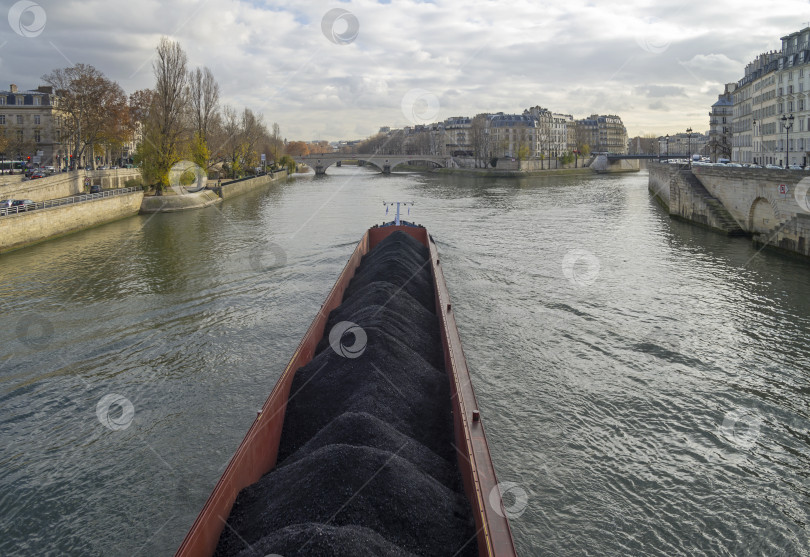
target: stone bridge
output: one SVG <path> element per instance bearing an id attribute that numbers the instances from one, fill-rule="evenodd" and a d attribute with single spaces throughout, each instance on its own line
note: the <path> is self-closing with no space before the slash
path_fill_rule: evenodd
<path id="1" fill-rule="evenodd" d="M 803 171 L 707 166 L 692 166 L 691 171 L 685 166 L 652 163 L 649 167 L 650 175 L 650 191 L 669 208 L 670 214 L 701 222 L 716 228 L 723 228 L 712 223 L 712 205 L 721 204 L 723 209 L 744 232 L 751 235 L 756 243 L 768 245 L 810 257 L 810 173 Z M 699 188 L 685 188 L 684 180 L 673 179 L 677 173 L 688 173 L 698 180 L 704 191 Z"/>
<path id="2" fill-rule="evenodd" d="M 400 164 L 406 164 L 410 162 L 426 162 L 432 164 L 436 167 L 447 167 L 449 158 L 441 156 L 417 155 L 391 155 L 369 154 L 321 154 L 295 157 L 296 163 L 304 163 L 313 168 L 317 175 L 325 174 L 327 167 L 349 160 L 356 160 L 363 164 L 368 164 L 378 168 L 383 174 L 389 174 L 393 168 Z"/>

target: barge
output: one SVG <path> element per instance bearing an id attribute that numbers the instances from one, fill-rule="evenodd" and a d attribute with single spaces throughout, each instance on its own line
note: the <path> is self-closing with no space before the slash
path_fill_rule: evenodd
<path id="1" fill-rule="evenodd" d="M 243 550 L 276 553 L 296 542 L 294 554 L 354 554 L 344 543 L 363 541 L 363 554 L 515 556 L 515 548 L 455 320 L 436 245 L 424 227 L 400 221 L 367 229 L 177 552 L 176 557 L 236 555 L 239 542 Z M 394 287 L 381 288 L 378 276 L 368 269 L 376 265 L 399 275 Z M 426 323 L 431 335 L 406 330 L 410 323 Z M 361 403 L 353 399 L 353 392 L 338 394 L 339 389 L 355 389 L 363 395 Z M 360 304 L 364 298 L 375 299 L 368 310 Z M 419 359 L 419 364 L 397 364 L 411 357 Z M 420 280 L 429 291 L 429 297 L 419 293 Z M 343 318 L 362 315 L 355 324 Z M 417 387 L 429 390 L 428 394 L 413 391 Z M 364 361 L 374 369 L 357 367 Z M 381 400 L 368 402 L 370 393 Z M 431 527 L 439 537 L 431 541 Z"/>

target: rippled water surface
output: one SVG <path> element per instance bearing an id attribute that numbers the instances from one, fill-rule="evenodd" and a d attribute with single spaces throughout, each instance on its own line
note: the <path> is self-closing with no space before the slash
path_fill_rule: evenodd
<path id="1" fill-rule="evenodd" d="M 412 219 L 427 226 L 439 247 L 499 479 L 517 484 L 505 498 L 519 555 L 810 555 L 810 264 L 756 251 L 746 239 L 731 239 L 672 220 L 648 197 L 645 174 L 519 179 L 490 179 L 416 174 L 384 176 L 362 169 L 331 167 L 326 177 L 306 176 L 196 212 L 135 217 L 0 256 L 0 555 L 166 555 L 174 553 L 366 227 L 384 220 L 383 200 L 414 200 Z"/>

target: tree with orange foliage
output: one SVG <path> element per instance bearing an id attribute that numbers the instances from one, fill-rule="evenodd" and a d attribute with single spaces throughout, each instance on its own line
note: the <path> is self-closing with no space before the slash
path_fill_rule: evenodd
<path id="1" fill-rule="evenodd" d="M 331 145 L 326 140 L 321 140 L 313 142 L 308 145 L 310 154 L 324 154 L 333 152 Z"/>
<path id="2" fill-rule="evenodd" d="M 301 141 L 293 141 L 288 143 L 285 149 L 286 154 L 300 157 L 309 155 L 310 151 L 308 146 L 305 142 Z"/>

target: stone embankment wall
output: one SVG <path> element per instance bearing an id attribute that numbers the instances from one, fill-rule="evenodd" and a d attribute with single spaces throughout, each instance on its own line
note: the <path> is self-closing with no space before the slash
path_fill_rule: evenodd
<path id="1" fill-rule="evenodd" d="M 250 179 L 225 183 L 219 189 L 219 195 L 224 199 L 229 199 L 246 193 L 255 189 L 266 185 L 274 181 L 286 179 L 288 175 L 286 170 L 281 170 L 262 176 Z"/>
<path id="2" fill-rule="evenodd" d="M 162 212 L 175 212 L 206 207 L 223 201 L 213 190 L 203 190 L 198 192 L 194 192 L 177 195 L 152 195 L 143 197 L 140 212 L 146 214 Z"/>
<path id="3" fill-rule="evenodd" d="M 216 182 L 208 181 L 209 189 L 177 195 L 149 196 L 144 197 L 140 213 L 173 212 L 206 207 L 220 202 L 224 199 L 229 199 L 267 185 L 271 182 L 287 178 L 287 170 L 281 170 L 271 174 L 224 183 L 220 186 L 212 185 Z"/>
<path id="4" fill-rule="evenodd" d="M 734 235 L 742 233 L 752 236 L 755 243 L 791 253 L 810 257 L 810 174 L 801 171 L 705 166 L 693 166 L 691 170 L 686 166 L 649 162 L 649 189 L 652 195 L 666 206 L 671 215 Z"/>
<path id="5" fill-rule="evenodd" d="M 143 197 L 143 190 L 134 192 L 102 198 L 95 200 L 49 208 L 0 217 L 0 253 L 116 220 L 138 214 Z"/>
<path id="6" fill-rule="evenodd" d="M 0 199 L 29 199 L 35 201 L 43 201 L 71 196 L 86 193 L 84 185 L 86 177 L 90 178 L 91 185 L 100 185 L 105 189 L 112 189 L 125 187 L 126 179 L 140 179 L 140 171 L 136 169 L 114 169 L 110 170 L 85 171 L 81 170 L 57 174 L 41 179 L 22 181 L 14 176 L 7 176 L 8 180 L 4 185 L 0 178 Z"/>

